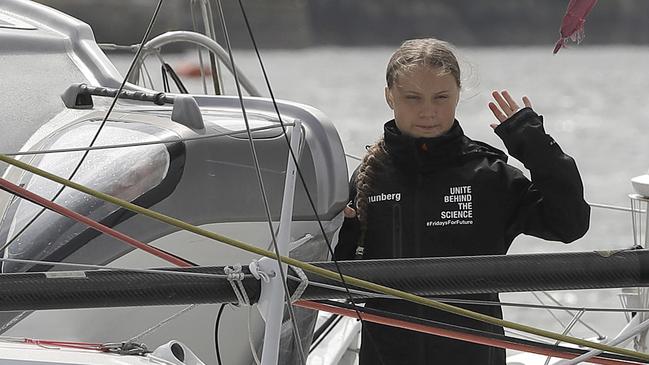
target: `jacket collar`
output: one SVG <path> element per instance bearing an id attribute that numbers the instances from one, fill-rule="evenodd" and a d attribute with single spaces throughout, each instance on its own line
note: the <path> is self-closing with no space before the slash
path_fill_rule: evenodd
<path id="1" fill-rule="evenodd" d="M 459 165 L 467 160 L 475 158 L 485 158 L 492 161 L 499 160 L 507 162 L 507 155 L 502 151 L 482 142 L 472 140 L 465 135 L 458 121 L 456 119 L 453 125 L 444 135 L 432 138 L 417 138 L 404 135 L 397 127 L 395 121 L 391 120 L 384 125 L 384 138 L 386 151 L 394 161 L 399 168 L 414 172 L 431 172 L 444 167 Z"/>
<path id="2" fill-rule="evenodd" d="M 438 137 L 412 137 L 404 134 L 398 129 L 394 120 L 391 120 L 384 125 L 384 136 L 386 152 L 395 160 L 396 164 L 409 170 L 420 171 L 433 171 L 440 167 L 458 163 L 463 153 L 463 147 L 465 147 L 468 141 L 458 121 L 456 119 L 450 130 Z"/>

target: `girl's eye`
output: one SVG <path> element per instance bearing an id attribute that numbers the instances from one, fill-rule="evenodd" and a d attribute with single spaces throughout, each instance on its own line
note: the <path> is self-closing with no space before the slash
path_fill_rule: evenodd
<path id="1" fill-rule="evenodd" d="M 407 94 L 406 99 L 412 100 L 416 100 L 419 99 L 419 96 L 415 95 L 408 95 Z"/>
<path id="2" fill-rule="evenodd" d="M 446 95 L 441 95 L 437 96 L 437 99 L 448 99 L 448 96 Z"/>

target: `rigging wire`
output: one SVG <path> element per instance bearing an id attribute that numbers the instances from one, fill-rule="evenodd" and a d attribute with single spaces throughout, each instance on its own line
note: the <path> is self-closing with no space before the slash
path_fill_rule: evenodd
<path id="1" fill-rule="evenodd" d="M 278 261 L 279 272 L 282 282 L 282 286 L 284 290 L 284 295 L 291 323 L 294 339 L 302 364 L 306 364 L 306 357 L 303 349 L 295 314 L 292 306 L 290 293 L 286 279 L 286 274 L 282 268 L 281 257 L 278 246 L 272 223 L 272 217 L 268 200 L 265 189 L 258 158 L 245 107 L 242 94 L 237 71 L 235 65 L 232 49 L 223 11 L 221 0 L 216 0 L 221 25 L 224 32 L 224 36 L 232 68 L 232 72 L 241 108 L 244 121 L 247 131 L 249 144 L 254 163 L 261 194 L 264 205 L 269 227 L 269 231 L 271 235 L 275 253 Z"/>
<path id="2" fill-rule="evenodd" d="M 552 344 L 554 342 L 552 341 L 548 341 L 548 340 L 544 338 L 540 338 L 532 335 L 526 335 L 525 333 L 513 330 L 504 329 L 504 333 L 507 334 L 511 334 L 513 338 L 514 337 L 525 339 L 533 341 L 540 343 L 548 344 Z"/>
<path id="3" fill-rule="evenodd" d="M 552 316 L 557 323 L 559 323 L 560 326 L 564 328 L 566 327 L 566 324 L 553 312 L 546 308 L 546 310 L 550 316 Z M 536 293 L 533 292 L 531 293 L 540 304 L 543 305 L 544 303 L 541 299 Z"/>
<path id="4" fill-rule="evenodd" d="M 345 156 L 349 158 L 360 162 L 361 160 L 362 162 L 362 158 L 348 153 L 345 153 Z"/>
<path id="5" fill-rule="evenodd" d="M 146 81 L 148 80 L 149 85 L 151 88 L 152 89 L 154 88 L 154 84 L 152 80 L 152 78 L 145 63 L 143 61 L 142 66 L 142 70 L 144 71 L 141 75 L 143 86 L 147 87 L 146 86 Z M 146 75 L 146 80 L 145 78 Z"/>
<path id="6" fill-rule="evenodd" d="M 242 134 L 246 132 L 245 128 L 240 130 L 237 130 L 219 133 L 194 136 L 190 137 L 178 138 L 166 140 L 161 140 L 137 142 L 87 147 L 76 147 L 59 149 L 45 150 L 35 150 L 7 153 L 0 153 L 2 155 L 11 156 L 34 155 L 41 155 L 59 153 L 101 150 L 123 148 L 172 143 L 200 140 L 233 135 Z M 282 128 L 280 125 L 272 125 L 270 126 L 251 128 L 252 132 Z M 287 123 L 287 125 L 291 126 L 295 125 L 292 123 Z"/>
<path id="7" fill-rule="evenodd" d="M 109 116 L 117 102 L 119 95 L 122 91 L 135 66 L 143 48 L 144 44 L 148 38 L 159 13 L 163 0 L 159 0 L 139 47 L 122 82 L 105 115 L 95 134 L 90 143 L 90 147 L 94 145 L 107 121 Z M 4 246 L 8 246 L 12 243 L 29 227 L 39 218 L 46 209 L 43 208 L 15 235 L 11 239 L 6 242 Z M 77 165 L 67 179 L 72 180 L 76 175 L 90 152 L 86 150 Z M 53 197 L 50 201 L 54 201 L 58 198 L 65 188 L 65 186 L 62 186 Z"/>
<path id="8" fill-rule="evenodd" d="M 542 305 L 517 302 L 509 302 L 481 300 L 460 299 L 441 297 L 430 297 L 428 298 L 445 303 L 466 304 L 489 306 L 504 306 L 535 309 L 572 310 L 590 312 L 632 313 L 633 312 L 649 312 L 649 308 L 621 308 L 599 307 L 571 306 L 561 305 L 559 306 L 543 304 Z M 368 298 L 395 299 L 402 299 L 396 296 L 381 294 L 374 292 L 366 291 L 355 289 L 350 289 L 350 292 Z M 346 291 L 344 287 L 312 281 L 310 281 L 308 286 L 319 287 L 344 292 Z M 297 282 L 301 282 L 300 278 L 290 275 L 289 274 L 288 279 L 293 280 Z"/>
<path id="9" fill-rule="evenodd" d="M 213 52 L 207 52 L 210 60 L 210 70 L 212 75 L 212 79 L 215 92 L 216 95 L 224 94 L 224 90 L 222 88 L 222 82 L 220 70 L 220 63 L 218 59 Z M 204 15 L 204 24 L 206 34 L 209 31 L 208 37 L 211 37 L 216 43 L 216 34 L 213 17 L 213 12 L 210 0 L 204 0 L 202 4 L 204 9 L 203 13 Z M 219 9 L 219 13 L 222 14 L 222 13 Z M 219 68 L 219 71 L 216 69 Z"/>
<path id="10" fill-rule="evenodd" d="M 163 90 L 166 94 L 167 93 L 171 92 L 167 74 L 165 69 L 164 64 L 161 67 L 162 82 L 163 86 Z"/>
<path id="11" fill-rule="evenodd" d="M 364 307 L 357 309 L 363 312 L 363 317 L 372 322 L 414 331 L 490 346 L 565 358 L 573 358 L 575 354 L 582 354 L 586 352 L 582 349 L 566 347 L 529 340 L 509 337 L 501 334 L 479 330 L 471 328 L 448 324 L 411 316 Z M 353 311 L 348 304 L 334 301 L 323 301 L 319 302 L 302 302 L 298 305 L 306 308 L 323 310 L 331 313 L 335 313 L 349 317 L 355 317 Z M 622 356 L 617 354 L 605 353 L 598 358 L 590 361 L 602 364 L 638 364 L 639 359 L 633 356 Z"/>
<path id="12" fill-rule="evenodd" d="M 584 311 L 579 311 L 572 319 L 569 324 L 565 327 L 563 332 L 561 334 L 568 335 L 574 326 L 579 321 L 581 317 L 584 313 Z M 548 365 L 551 360 L 552 356 L 550 355 L 549 354 L 545 361 L 544 365 Z M 558 345 L 562 342 L 558 340 L 553 344 Z"/>
<path id="13" fill-rule="evenodd" d="M 215 352 L 217 363 L 217 365 L 221 365 L 223 364 L 221 358 L 219 342 L 219 330 L 221 318 L 226 304 L 224 303 L 220 305 L 216 318 L 215 323 L 214 340 Z"/>
<path id="14" fill-rule="evenodd" d="M 332 314 L 320 328 L 314 333 L 314 337 L 315 341 L 313 343 L 310 348 L 309 353 L 310 354 L 322 343 L 338 324 L 343 318 L 343 316 L 336 314 Z"/>
<path id="15" fill-rule="evenodd" d="M 604 336 L 594 328 L 585 322 L 580 319 L 579 318 L 579 323 L 583 325 L 586 328 L 595 334 L 600 340 L 605 338 L 605 336 Z M 549 299 L 558 306 L 563 307 L 562 303 L 558 301 L 558 300 L 548 293 L 544 291 L 542 293 Z M 577 316 L 567 308 L 563 310 L 568 313 L 570 315 L 574 317 Z"/>
<path id="16" fill-rule="evenodd" d="M 207 87 L 206 80 L 204 72 L 204 63 L 202 50 L 200 46 L 196 46 L 199 62 L 200 71 L 203 90 L 203 94 L 207 94 Z M 195 33 L 198 31 L 198 27 L 196 19 L 195 9 L 196 5 L 196 0 L 191 0 L 190 8 L 192 23 L 192 29 Z"/>
<path id="17" fill-rule="evenodd" d="M 244 7 L 242 1 L 238 0 L 239 6 L 256 55 L 260 65 L 264 80 L 268 89 L 271 100 L 279 121 L 283 130 L 283 135 L 288 147 L 289 152 L 294 162 L 301 182 L 312 210 L 317 221 L 331 258 L 333 261 L 341 281 L 347 292 L 349 301 L 356 307 L 355 303 L 338 263 L 328 237 L 326 233 L 314 202 L 298 162 L 298 160 L 290 144 L 287 131 L 277 104 L 270 81 L 260 54 L 258 46 Z M 367 338 L 374 348 L 378 351 L 380 350 L 374 343 L 369 332 Z M 357 318 L 362 324 L 362 319 L 359 312 L 357 312 Z"/>
<path id="18" fill-rule="evenodd" d="M 166 78 L 166 76 L 167 72 L 171 78 L 174 82 L 179 93 L 182 94 L 189 94 L 188 90 L 186 88 L 182 82 L 180 78 L 174 70 L 169 64 L 165 62 L 162 66 Z"/>
<path id="19" fill-rule="evenodd" d="M 248 331 L 248 341 L 252 355 L 256 365 L 261 365 L 261 362 L 258 356 L 257 351 L 253 343 L 252 336 L 252 330 L 250 325 L 252 321 L 252 307 L 248 307 L 247 327 Z M 263 345 L 262 348 L 263 350 Z"/>
<path id="20" fill-rule="evenodd" d="M 197 307 L 197 304 L 192 304 L 188 306 L 170 316 L 151 327 L 145 330 L 133 337 L 128 340 L 127 343 L 134 342 L 154 332 L 168 323 L 182 315 Z"/>
<path id="21" fill-rule="evenodd" d="M 85 269 L 111 271 L 122 271 L 144 273 L 174 275 L 192 277 L 216 278 L 227 279 L 227 275 L 210 273 L 183 271 L 179 271 L 163 269 L 139 269 L 119 267 L 111 267 L 107 266 L 73 263 L 68 263 L 37 260 L 13 259 L 0 257 L 0 262 L 27 263 L 32 263 L 42 265 L 47 265 L 65 267 L 77 269 Z M 251 275 L 244 276 L 247 278 L 253 277 Z M 36 274 L 40 272 L 31 272 L 31 274 Z M 200 268 L 200 266 L 196 266 L 196 268 Z"/>

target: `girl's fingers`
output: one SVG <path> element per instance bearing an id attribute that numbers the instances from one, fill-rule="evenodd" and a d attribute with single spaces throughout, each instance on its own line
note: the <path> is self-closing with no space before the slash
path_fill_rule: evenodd
<path id="1" fill-rule="evenodd" d="M 491 102 L 487 105 L 498 121 L 502 123 L 514 114 L 520 109 L 519 105 L 515 102 L 511 95 L 506 89 L 501 92 L 495 91 L 492 92 L 492 96 L 496 102 Z M 531 101 L 527 96 L 523 96 L 522 100 L 525 107 L 532 107 Z M 500 123 L 495 123 L 490 126 L 495 129 Z"/>
<path id="2" fill-rule="evenodd" d="M 491 102 L 487 105 L 497 119 L 501 122 L 505 121 L 508 117 L 505 113 L 503 113 L 499 107 L 498 107 L 495 103 Z"/>
<path id="3" fill-rule="evenodd" d="M 502 93 L 502 94 L 507 102 L 512 113 L 518 110 L 519 108 L 518 104 L 516 103 L 507 90 L 503 90 Z"/>
<path id="4" fill-rule="evenodd" d="M 532 104 L 530 100 L 527 96 L 523 96 L 523 98 L 522 99 L 525 106 L 526 107 L 532 108 Z"/>
<path id="5" fill-rule="evenodd" d="M 494 91 L 493 93 L 492 91 L 492 96 L 498 104 L 498 105 L 502 111 L 506 113 L 510 111 L 510 107 L 506 100 L 503 97 L 498 91 Z"/>

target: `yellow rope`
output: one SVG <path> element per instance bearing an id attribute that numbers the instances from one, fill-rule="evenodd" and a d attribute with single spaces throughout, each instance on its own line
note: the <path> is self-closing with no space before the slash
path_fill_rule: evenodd
<path id="1" fill-rule="evenodd" d="M 649 354 L 593 342 L 493 317 L 408 293 L 403 291 L 387 287 L 345 275 L 343 275 L 345 282 L 352 285 L 379 293 L 396 297 L 426 306 L 483 322 L 540 336 L 585 347 L 633 357 L 649 361 Z M 275 253 L 257 247 L 195 226 L 185 222 L 139 206 L 115 197 L 102 193 L 68 180 L 7 156 L 0 154 L 0 160 L 45 178 L 51 180 L 132 211 L 191 232 L 256 254 L 278 260 Z M 339 273 L 321 268 L 289 257 L 280 256 L 279 259 L 284 263 L 298 267 L 306 271 L 340 282 L 342 277 Z"/>

